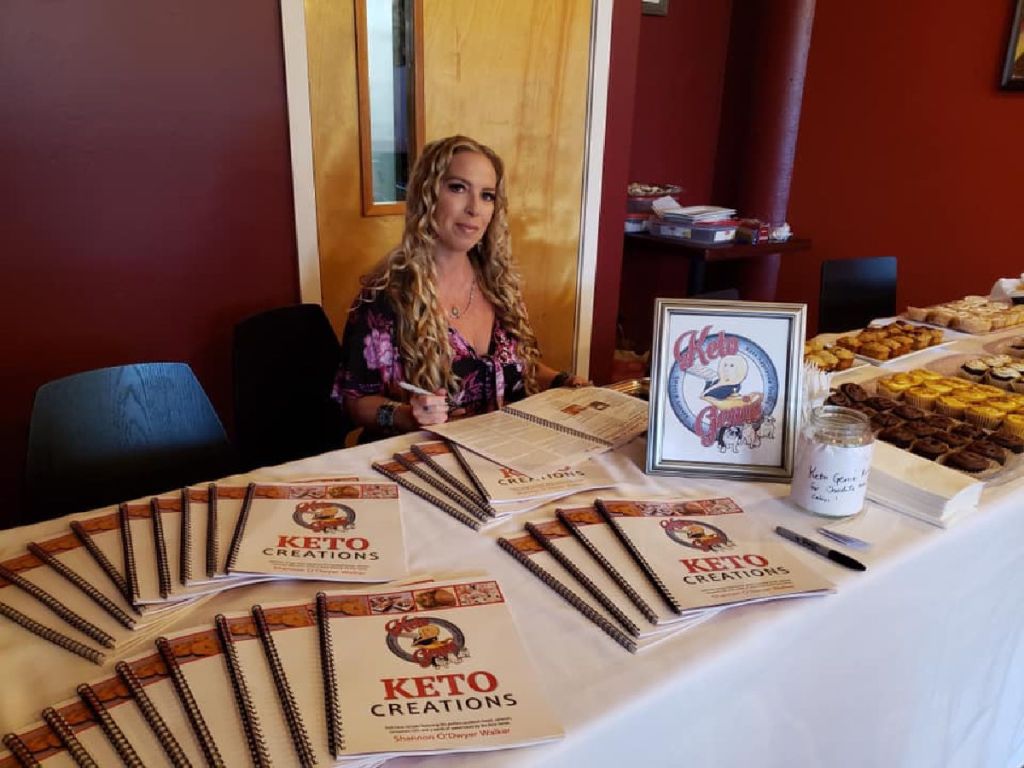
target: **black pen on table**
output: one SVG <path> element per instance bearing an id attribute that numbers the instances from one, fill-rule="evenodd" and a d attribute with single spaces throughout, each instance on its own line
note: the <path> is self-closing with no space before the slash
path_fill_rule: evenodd
<path id="1" fill-rule="evenodd" d="M 857 560 L 845 554 L 799 534 L 782 526 L 776 526 L 775 533 L 790 541 L 799 545 L 850 569 L 860 571 L 866 571 L 866 566 Z"/>

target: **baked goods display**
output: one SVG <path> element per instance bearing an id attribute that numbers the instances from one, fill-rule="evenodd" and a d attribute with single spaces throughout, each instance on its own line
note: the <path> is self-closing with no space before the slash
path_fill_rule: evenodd
<path id="1" fill-rule="evenodd" d="M 804 343 L 804 364 L 811 364 L 826 372 L 832 372 L 846 370 L 853 365 L 855 358 L 854 353 L 845 347 L 832 343 L 827 342 L 821 338 L 815 337 Z"/>
<path id="2" fill-rule="evenodd" d="M 833 390 L 825 403 L 852 408 L 868 415 L 878 439 L 927 459 L 974 476 L 991 477 L 1009 465 L 1016 468 L 1024 459 L 1024 394 L 1011 392 L 990 385 L 942 375 L 929 370 L 916 370 L 884 376 L 864 386 L 846 382 Z"/>
<path id="3" fill-rule="evenodd" d="M 972 382 L 991 385 L 1005 391 L 1024 394 L 1024 361 L 1015 358 L 1007 354 L 999 354 L 966 359 L 959 367 L 956 372 L 957 376 Z"/>
<path id="4" fill-rule="evenodd" d="M 841 336 L 835 341 L 835 345 L 849 350 L 855 354 L 876 361 L 886 361 L 895 359 L 916 351 L 940 344 L 945 341 L 943 330 L 900 321 L 896 321 L 887 325 L 867 328 L 857 333 Z"/>
<path id="5" fill-rule="evenodd" d="M 908 307 L 904 314 L 907 319 L 949 328 L 969 334 L 983 334 L 1018 326 L 1024 324 L 1024 305 L 1014 305 L 1003 302 L 994 301 L 982 296 L 967 296 L 959 300 L 923 307 Z"/>

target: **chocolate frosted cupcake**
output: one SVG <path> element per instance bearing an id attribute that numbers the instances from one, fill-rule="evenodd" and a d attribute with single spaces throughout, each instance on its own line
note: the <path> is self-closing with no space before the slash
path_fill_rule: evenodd
<path id="1" fill-rule="evenodd" d="M 949 452 L 950 448 L 946 443 L 931 437 L 927 437 L 916 440 L 913 445 L 912 452 L 917 455 L 931 460 L 935 460 Z"/>
<path id="2" fill-rule="evenodd" d="M 945 465 L 970 473 L 975 474 L 988 469 L 990 465 L 989 460 L 975 453 L 969 451 L 959 450 L 946 455 L 943 462 Z"/>
<path id="3" fill-rule="evenodd" d="M 979 439 L 985 435 L 984 430 L 974 424 L 968 423 L 955 423 L 957 424 L 948 430 L 952 433 L 963 436 L 972 440 Z"/>
<path id="4" fill-rule="evenodd" d="M 1021 377 L 1020 373 L 1007 365 L 989 369 L 987 376 L 989 383 L 1009 392 L 1013 389 L 1013 384 L 1019 381 Z"/>
<path id="5" fill-rule="evenodd" d="M 988 459 L 996 461 L 1001 465 L 1005 464 L 1006 458 L 1006 451 L 1000 446 L 988 440 L 978 440 L 964 447 L 964 450 L 975 453 Z"/>
<path id="6" fill-rule="evenodd" d="M 1024 439 L 1001 431 L 997 431 L 990 434 L 987 438 L 989 441 L 998 445 L 1015 454 L 1019 454 L 1024 453 Z"/>
<path id="7" fill-rule="evenodd" d="M 937 438 L 949 444 L 951 448 L 960 448 L 968 444 L 979 437 L 977 436 L 970 436 L 958 433 L 953 431 L 937 434 Z M 982 431 L 981 436 L 985 435 Z"/>
<path id="8" fill-rule="evenodd" d="M 928 424 L 922 420 L 910 421 L 906 423 L 906 428 L 919 438 L 932 437 L 943 431 Z"/>
<path id="9" fill-rule="evenodd" d="M 880 412 L 875 414 L 871 418 L 871 424 L 873 429 L 886 429 L 904 424 L 902 419 L 889 412 Z"/>
<path id="10" fill-rule="evenodd" d="M 875 411 L 887 411 L 891 410 L 897 406 L 897 402 L 890 398 L 878 396 L 873 396 L 865 400 L 864 403 Z"/>
<path id="11" fill-rule="evenodd" d="M 927 415 L 926 412 L 921 409 L 911 405 L 906 404 L 902 404 L 891 410 L 895 415 L 907 421 L 924 419 Z"/>
<path id="12" fill-rule="evenodd" d="M 926 418 L 926 422 L 930 425 L 942 430 L 947 430 L 951 429 L 961 423 L 952 418 L 941 414 L 931 413 Z"/>
<path id="13" fill-rule="evenodd" d="M 845 383 L 840 385 L 839 391 L 853 402 L 864 402 L 869 398 L 869 394 L 861 385 L 854 383 Z"/>
<path id="14" fill-rule="evenodd" d="M 877 437 L 882 440 L 901 448 L 908 448 L 917 437 L 904 426 L 894 426 L 884 429 L 878 433 Z"/>
<path id="15" fill-rule="evenodd" d="M 826 405 L 830 405 L 842 407 L 849 407 L 852 401 L 844 394 L 834 390 L 824 401 Z"/>

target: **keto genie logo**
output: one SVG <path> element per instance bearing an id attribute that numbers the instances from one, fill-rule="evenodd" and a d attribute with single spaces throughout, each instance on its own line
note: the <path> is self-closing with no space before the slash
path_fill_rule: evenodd
<path id="1" fill-rule="evenodd" d="M 679 334 L 673 346 L 673 361 L 668 378 L 668 397 L 673 413 L 682 425 L 700 439 L 701 446 L 706 448 L 716 444 L 720 452 L 738 453 L 744 445 L 747 449 L 757 448 L 766 440 L 774 440 L 775 419 L 771 415 L 779 398 L 779 384 L 777 371 L 770 357 L 761 347 L 746 337 L 714 330 L 710 324 L 700 330 L 692 329 Z"/>
<path id="2" fill-rule="evenodd" d="M 306 501 L 298 503 L 293 513 L 293 519 L 298 525 L 318 533 L 350 530 L 355 527 L 356 513 L 351 507 L 337 502 L 319 501 Z"/>
<path id="3" fill-rule="evenodd" d="M 393 654 L 406 661 L 414 663 L 422 667 L 437 666 L 446 666 L 450 663 L 460 663 L 468 654 L 465 637 L 460 628 L 452 622 L 440 618 L 425 616 L 404 616 L 388 622 L 385 628 L 387 646 Z"/>

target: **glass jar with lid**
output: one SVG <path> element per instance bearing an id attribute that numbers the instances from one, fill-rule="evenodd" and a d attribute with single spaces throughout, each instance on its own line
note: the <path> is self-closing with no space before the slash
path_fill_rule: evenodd
<path id="1" fill-rule="evenodd" d="M 845 518 L 859 513 L 864 507 L 874 439 L 870 420 L 866 415 L 853 409 L 835 406 L 819 406 L 811 410 L 798 436 L 790 499 L 798 506 L 814 514 L 832 518 Z"/>

